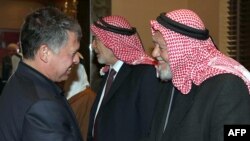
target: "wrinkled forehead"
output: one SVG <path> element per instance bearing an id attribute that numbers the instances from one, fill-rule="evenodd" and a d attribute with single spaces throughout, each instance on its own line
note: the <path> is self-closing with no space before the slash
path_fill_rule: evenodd
<path id="1" fill-rule="evenodd" d="M 92 33 L 92 41 L 100 40 L 99 39 L 95 34 L 96 33 Z"/>
<path id="2" fill-rule="evenodd" d="M 152 36 L 153 42 L 161 43 L 165 43 L 165 42 L 164 38 L 161 32 L 157 30 L 157 32 L 156 30 Z"/>

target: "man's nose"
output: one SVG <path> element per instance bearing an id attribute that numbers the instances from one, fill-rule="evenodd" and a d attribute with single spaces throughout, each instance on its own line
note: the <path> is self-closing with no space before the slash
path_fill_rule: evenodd
<path id="1" fill-rule="evenodd" d="M 153 51 L 152 52 L 152 56 L 156 58 L 156 57 L 160 56 L 159 49 L 159 47 L 154 47 Z"/>
<path id="2" fill-rule="evenodd" d="M 78 64 L 80 61 L 79 55 L 77 54 L 76 54 L 73 59 L 73 63 L 76 64 Z"/>

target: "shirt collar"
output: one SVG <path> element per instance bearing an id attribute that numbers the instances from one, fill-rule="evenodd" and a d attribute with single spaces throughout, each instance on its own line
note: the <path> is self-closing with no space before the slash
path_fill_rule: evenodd
<path id="1" fill-rule="evenodd" d="M 120 60 L 118 60 L 114 65 L 110 66 L 110 70 L 113 69 L 117 72 L 119 71 L 122 66 L 124 62 Z"/>

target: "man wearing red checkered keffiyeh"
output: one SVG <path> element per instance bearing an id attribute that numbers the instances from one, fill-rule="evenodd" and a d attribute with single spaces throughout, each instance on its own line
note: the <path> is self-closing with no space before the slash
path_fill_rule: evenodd
<path id="1" fill-rule="evenodd" d="M 156 58 L 158 62 L 157 68 L 159 77 L 165 81 L 165 87 L 161 93 L 160 100 L 156 112 L 155 118 L 153 122 L 152 129 L 149 139 L 154 141 L 157 137 L 159 141 L 224 141 L 224 125 L 245 124 L 250 125 L 250 97 L 249 93 L 250 85 L 250 74 L 241 64 L 218 51 L 202 21 L 197 14 L 190 10 L 186 9 L 179 9 L 167 13 L 163 13 L 158 16 L 156 20 L 151 21 L 152 38 L 155 45 L 152 56 Z"/>
<path id="2" fill-rule="evenodd" d="M 93 48 L 96 54 L 99 63 L 108 66 L 109 69 L 103 69 L 102 73 L 105 74 L 92 109 L 90 117 L 88 141 L 137 141 L 141 138 L 146 136 L 150 130 L 150 123 L 151 123 L 158 95 L 160 91 L 159 87 L 162 83 L 156 78 L 155 60 L 147 55 L 144 50 L 143 46 L 135 28 L 131 26 L 125 18 L 120 16 L 108 16 L 99 19 L 91 25 L 91 31 L 95 37 L 93 41 Z M 114 69 L 116 73 L 111 86 L 109 85 L 110 76 Z"/>
<path id="3" fill-rule="evenodd" d="M 128 64 L 136 65 L 139 64 L 154 64 L 154 60 L 145 53 L 143 46 L 139 37 L 137 33 L 136 34 L 136 29 L 131 27 L 129 23 L 122 17 L 118 16 L 112 16 L 108 17 L 102 18 L 101 19 L 91 26 L 91 31 L 92 30 L 97 39 L 101 40 L 105 47 L 111 50 L 116 58 Z M 106 23 L 110 24 L 109 26 L 116 26 L 122 29 L 127 29 L 132 32 L 131 35 L 121 34 L 110 31 L 108 31 L 104 29 L 106 26 L 102 25 Z"/>

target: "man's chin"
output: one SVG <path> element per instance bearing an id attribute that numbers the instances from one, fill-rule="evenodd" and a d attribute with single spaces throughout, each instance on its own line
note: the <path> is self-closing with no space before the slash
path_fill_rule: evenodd
<path id="1" fill-rule="evenodd" d="M 99 59 L 98 57 L 98 63 L 101 64 L 105 64 L 105 61 L 103 59 Z"/>
<path id="2" fill-rule="evenodd" d="M 171 74 L 170 70 L 160 70 L 159 73 L 159 77 L 161 80 L 166 82 L 172 79 L 172 72 Z"/>
<path id="3" fill-rule="evenodd" d="M 69 77 L 69 75 L 65 75 L 61 77 L 56 81 L 59 82 L 66 81 Z"/>
<path id="4" fill-rule="evenodd" d="M 163 82 L 167 82 L 171 80 L 171 78 L 164 78 L 160 77 L 160 80 Z"/>

